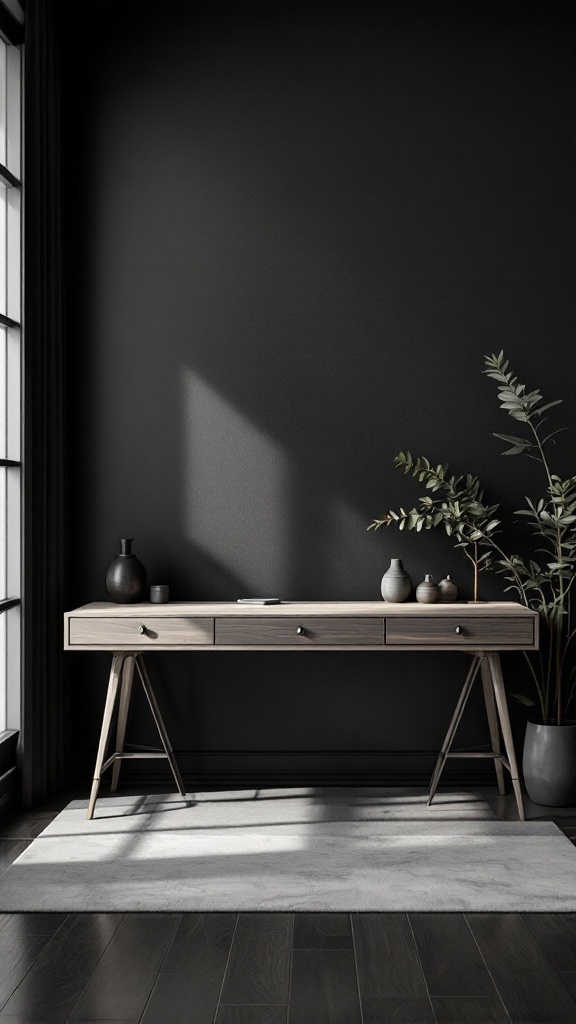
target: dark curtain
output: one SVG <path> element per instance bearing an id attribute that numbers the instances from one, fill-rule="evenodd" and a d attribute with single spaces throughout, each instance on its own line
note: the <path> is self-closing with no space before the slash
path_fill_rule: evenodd
<path id="1" fill-rule="evenodd" d="M 62 292 L 61 162 L 59 66 L 53 4 L 48 0 L 28 0 L 26 7 L 24 98 L 25 102 L 24 179 L 24 269 L 25 279 L 24 324 L 24 490 L 23 699 L 20 756 L 23 804 L 33 806 L 63 786 L 66 706 L 62 628 L 62 615 L 65 605 L 66 527 L 64 428 L 64 362 Z"/>

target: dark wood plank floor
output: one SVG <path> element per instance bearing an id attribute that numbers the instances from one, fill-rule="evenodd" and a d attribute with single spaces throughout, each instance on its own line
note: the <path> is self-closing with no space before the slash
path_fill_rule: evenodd
<path id="1" fill-rule="evenodd" d="M 0 914 L 0 1024 L 253 1024 L 483 1024 L 576 1024 L 576 914 L 252 914 L 86 914 Z M 18 815 L 0 829 L 0 871 L 5 870 L 57 813 L 58 804 L 34 814 Z M 576 818 L 566 815 L 555 820 L 571 839 L 576 840 Z"/>

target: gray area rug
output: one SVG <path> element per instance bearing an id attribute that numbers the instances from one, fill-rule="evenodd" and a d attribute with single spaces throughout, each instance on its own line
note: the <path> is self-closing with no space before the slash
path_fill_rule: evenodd
<path id="1" fill-rule="evenodd" d="M 499 822 L 483 797 L 466 792 L 442 794 L 428 811 L 424 790 L 356 789 L 305 789 L 190 794 L 185 801 L 177 795 L 101 798 L 93 822 L 86 821 L 86 801 L 72 801 L 0 878 L 0 911 L 111 912 L 150 911 L 179 912 L 210 911 L 498 911 L 503 912 L 576 911 L 576 849 L 552 822 Z"/>

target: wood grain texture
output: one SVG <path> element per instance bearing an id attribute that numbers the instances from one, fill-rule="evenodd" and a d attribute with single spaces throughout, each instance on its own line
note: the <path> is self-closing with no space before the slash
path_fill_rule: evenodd
<path id="1" fill-rule="evenodd" d="M 361 997 L 406 996 L 427 997 L 427 990 L 411 928 L 406 914 L 394 913 L 386 914 L 369 913 L 351 915 Z"/>
<path id="2" fill-rule="evenodd" d="M 221 998 L 222 1004 L 286 1004 L 288 996 L 290 959 L 292 943 L 293 914 L 271 914 L 240 914 L 233 940 Z"/>
<path id="3" fill-rule="evenodd" d="M 236 1006 L 226 1005 L 228 1006 L 220 1006 L 215 1024 L 287 1024 L 287 1006 L 273 1006 L 258 1005 Z"/>
<path id="4" fill-rule="evenodd" d="M 455 647 L 479 649 L 485 644 L 503 647 L 518 645 L 532 646 L 534 639 L 534 628 L 532 620 L 524 618 L 470 617 L 460 619 L 458 615 L 442 617 L 419 616 L 386 618 L 386 645 L 407 644 L 440 645 L 449 643 Z"/>
<path id="5" fill-rule="evenodd" d="M 6 1015 L 0 1014 L 0 1024 L 54 1024 L 53 1020 L 39 1016 L 31 1018 L 27 1015 Z M 84 1020 L 81 1024 L 141 1024 L 137 1019 L 125 1020 L 112 1019 L 101 1020 Z M 69 1019 L 64 1023 L 69 1024 Z"/>
<path id="6" fill-rule="evenodd" d="M 290 1024 L 362 1024 L 354 956 L 353 950 L 295 949 L 293 953 L 289 1016 Z"/>
<path id="7" fill-rule="evenodd" d="M 544 914 L 523 914 L 522 919 L 526 925 L 553 969 L 558 972 L 571 972 L 576 971 L 576 914 L 572 913 L 560 914 L 542 913 Z"/>
<path id="8" fill-rule="evenodd" d="M 451 605 L 391 604 L 383 602 L 283 602 L 278 605 L 249 607 L 232 602 L 175 602 L 168 605 L 137 604 L 124 606 L 101 602 L 90 604 L 66 613 L 64 619 L 64 645 L 66 649 L 175 650 L 196 649 L 265 650 L 271 646 L 281 650 L 340 649 L 345 650 L 382 648 L 455 650 L 471 648 L 490 649 L 524 649 L 537 647 L 537 615 L 515 602 L 490 602 L 480 606 L 463 603 Z M 291 629 L 300 623 L 309 634 L 298 634 Z M 146 625 L 148 637 L 137 633 L 140 625 Z M 215 622 L 216 644 L 209 628 Z M 454 632 L 456 624 L 462 627 L 461 635 Z"/>
<path id="9" fill-rule="evenodd" d="M 0 842 L 0 874 L 2 874 L 27 848 L 32 840 L 22 840 L 2 839 Z"/>
<path id="10" fill-rule="evenodd" d="M 466 603 L 422 605 L 416 602 L 391 603 L 379 601 L 311 601 L 307 602 L 283 601 L 279 604 L 264 606 L 247 606 L 233 602 L 171 602 L 160 605 L 147 602 L 119 605 L 109 602 L 92 602 L 65 613 L 65 617 L 75 616 L 90 617 L 105 617 L 112 614 L 115 618 L 130 617 L 142 615 L 156 617 L 189 615 L 215 617 L 220 616 L 257 617 L 298 616 L 349 616 L 364 615 L 380 617 L 422 615 L 429 617 L 454 615 L 474 618 L 512 616 L 535 620 L 536 613 L 514 601 L 497 601 L 476 605 Z"/>
<path id="11" fill-rule="evenodd" d="M 156 977 L 179 922 L 178 915 L 158 914 L 152 915 L 132 914 L 125 916 L 75 1005 L 71 1015 L 71 1020 L 91 1018 L 139 1018 L 142 1014 L 155 983 Z"/>
<path id="12" fill-rule="evenodd" d="M 215 645 L 291 645 L 303 647 L 309 647 L 315 644 L 326 645 L 372 645 L 379 646 L 383 645 L 384 631 L 383 618 L 353 617 L 334 617 L 312 618 L 308 616 L 290 618 L 286 617 L 262 619 L 256 616 L 250 618 L 217 618 L 215 628 Z"/>
<path id="13" fill-rule="evenodd" d="M 29 935 L 38 935 L 52 937 L 66 922 L 68 915 L 63 913 L 25 913 L 0 915 L 0 944 L 13 938 Z"/>
<path id="14" fill-rule="evenodd" d="M 465 916 L 477 942 L 508 1014 L 513 1022 L 520 1021 L 524 1024 L 540 1024 L 547 1022 L 558 1024 L 574 1024 L 576 1017 L 574 1004 L 566 988 L 552 969 L 520 915 L 472 914 Z"/>
<path id="15" fill-rule="evenodd" d="M 8 819 L 0 824 L 0 839 L 27 840 L 35 838 L 48 826 L 55 816 L 56 813 L 41 811 L 40 812 L 22 813 L 18 813 Z"/>
<path id="16" fill-rule="evenodd" d="M 211 975 L 223 973 L 225 968 L 236 923 L 237 914 L 202 914 L 184 914 L 178 926 L 162 967 L 162 973 L 177 974 Z"/>
<path id="17" fill-rule="evenodd" d="M 13 936 L 3 932 L 0 936 L 0 1010 L 4 1006 L 44 949 L 50 940 L 50 936 L 44 935 L 29 935 Z"/>
<path id="18" fill-rule="evenodd" d="M 490 975 L 478 947 L 463 915 L 455 913 L 419 913 L 409 915 L 429 995 L 441 997 L 482 997 L 493 998 L 496 994 Z"/>
<path id="19" fill-rule="evenodd" d="M 162 973 L 158 976 L 141 1020 L 143 1024 L 198 1024 L 203 1024 L 214 1019 L 219 1000 L 222 978 L 217 979 L 209 976 L 204 979 L 198 974 L 183 974 L 173 975 Z"/>
<path id="20" fill-rule="evenodd" d="M 0 1020 L 18 1016 L 34 1021 L 49 1021 L 59 1024 L 65 1022 L 77 999 L 122 920 L 122 915 L 106 914 L 80 914 L 69 916 L 61 928 L 48 942 L 45 948 L 23 980 L 3 1008 Z"/>
<path id="21" fill-rule="evenodd" d="M 558 977 L 569 993 L 576 1007 L 576 972 L 559 972 Z"/>
<path id="22" fill-rule="evenodd" d="M 236 921 L 236 914 L 187 914 L 182 917 L 174 936 L 142 1018 L 143 1024 L 164 1024 L 169 1021 L 173 1024 L 202 1024 L 206 1021 L 212 1021 L 216 1012 Z"/>
<path id="23" fill-rule="evenodd" d="M 294 926 L 293 947 L 301 949 L 353 949 L 350 915 L 342 913 L 307 913 L 295 915 Z"/>
<path id="24" fill-rule="evenodd" d="M 104 618 L 93 618 L 71 617 L 69 621 L 69 641 L 72 646 L 80 645 L 102 645 L 105 649 L 111 645 L 115 648 L 144 649 L 152 648 L 156 645 L 204 645 L 213 643 L 214 629 L 214 620 L 210 618 L 178 617 L 174 616 L 131 618 L 111 616 Z M 141 627 L 147 630 L 143 635 L 140 631 Z"/>
<path id="25" fill-rule="evenodd" d="M 465 998 L 432 998 L 432 1004 L 437 1024 L 510 1024 L 510 1019 L 500 999 L 496 996 L 492 998 L 469 997 Z"/>
<path id="26" fill-rule="evenodd" d="M 431 1002 L 427 997 L 402 996 L 392 997 L 380 997 L 370 996 L 362 998 L 362 1004 L 363 1024 L 436 1024 Z"/>

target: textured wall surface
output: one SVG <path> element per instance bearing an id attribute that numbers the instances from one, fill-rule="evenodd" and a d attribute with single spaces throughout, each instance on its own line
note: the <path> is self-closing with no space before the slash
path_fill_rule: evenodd
<path id="1" fill-rule="evenodd" d="M 403 448 L 480 475 L 491 498 L 501 501 L 512 547 L 521 545 L 511 512 L 542 487 L 534 462 L 503 459 L 492 433 L 512 427 L 497 407 L 494 387 L 482 374 L 483 354 L 505 347 L 520 375 L 552 398 L 572 399 L 574 380 L 574 78 L 572 5 L 565 3 L 516 3 L 256 4 L 108 3 L 59 3 L 66 103 L 70 498 L 72 604 L 104 598 L 103 575 L 121 536 L 132 536 L 152 582 L 170 583 L 174 598 L 233 599 L 240 595 L 271 594 L 294 599 L 375 599 L 390 557 L 401 556 L 414 579 L 451 572 L 469 597 L 471 581 L 466 561 L 445 536 L 366 532 L 367 524 L 391 505 L 411 505 L 419 489 L 392 467 L 394 455 Z M 154 656 L 150 665 L 177 749 L 211 778 L 311 780 L 345 777 L 416 779 L 432 759 L 408 753 L 438 748 L 467 662 L 460 655 L 289 654 Z M 103 655 L 70 655 L 78 748 L 93 752 L 108 663 Z M 475 699 L 462 729 L 462 745 L 488 740 L 481 704 Z M 528 688 L 520 655 L 505 660 L 512 689 Z M 152 737 L 141 706 L 130 728 L 136 743 Z M 483 576 L 484 597 L 502 596 L 501 580 Z M 570 405 L 558 415 L 558 424 L 571 420 Z"/>

